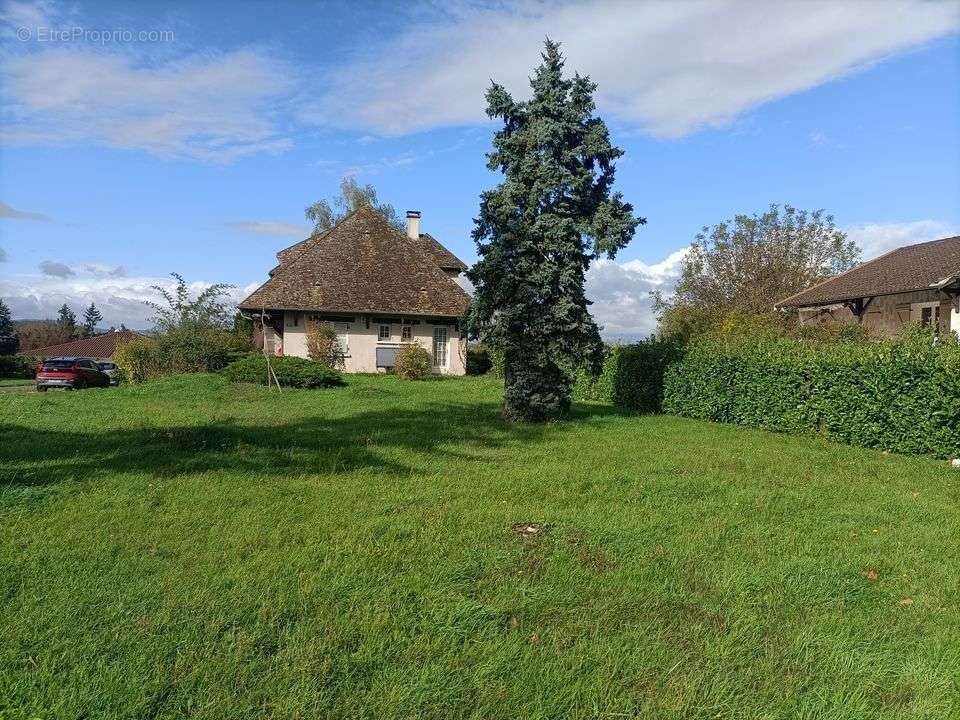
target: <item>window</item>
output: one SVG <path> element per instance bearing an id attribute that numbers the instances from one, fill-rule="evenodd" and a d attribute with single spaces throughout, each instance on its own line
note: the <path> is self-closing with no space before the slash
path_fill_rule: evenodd
<path id="1" fill-rule="evenodd" d="M 433 356 L 434 366 L 439 367 L 447 367 L 447 328 L 442 326 L 434 327 L 433 346 Z"/>
<path id="2" fill-rule="evenodd" d="M 378 341 L 389 341 L 391 337 L 391 325 L 379 325 L 378 336 Z"/>
<path id="3" fill-rule="evenodd" d="M 940 312 L 940 303 L 937 301 L 934 302 L 914 303 L 911 308 L 911 320 L 918 321 L 923 325 L 931 325 L 936 326 L 939 324 Z"/>
<path id="4" fill-rule="evenodd" d="M 299 327 L 299 313 L 291 312 L 285 313 L 287 320 L 287 327 Z"/>
<path id="5" fill-rule="evenodd" d="M 410 342 L 412 339 L 412 327 L 409 325 L 403 325 L 401 331 L 401 342 Z"/>
<path id="6" fill-rule="evenodd" d="M 350 324 L 348 323 L 336 322 L 332 324 L 337 335 L 337 339 L 344 356 L 350 356 L 349 341 L 349 332 Z"/>

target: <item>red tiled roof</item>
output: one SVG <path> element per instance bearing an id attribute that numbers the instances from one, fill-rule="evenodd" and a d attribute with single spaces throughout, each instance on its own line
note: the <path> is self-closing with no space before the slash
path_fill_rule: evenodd
<path id="1" fill-rule="evenodd" d="M 438 264 L 436 247 L 443 248 L 434 240 L 429 244 L 412 240 L 394 226 L 378 211 L 365 207 L 355 211 L 327 233 L 313 236 L 279 253 L 280 265 L 273 270 L 269 279 L 238 306 L 246 310 L 270 309 L 310 310 L 320 312 L 383 312 L 454 317 L 462 314 L 469 302 L 469 296 Z M 444 259 L 454 269 L 452 260 Z M 453 255 L 443 249 L 455 262 Z"/>
<path id="2" fill-rule="evenodd" d="M 960 282 L 960 235 L 898 248 L 776 303 L 778 307 L 806 307 L 832 304 L 863 298 L 940 288 Z"/>
<path id="3" fill-rule="evenodd" d="M 51 346 L 22 351 L 18 354 L 35 357 L 75 357 L 112 358 L 118 343 L 140 336 L 142 334 L 127 330 L 121 330 Z"/>

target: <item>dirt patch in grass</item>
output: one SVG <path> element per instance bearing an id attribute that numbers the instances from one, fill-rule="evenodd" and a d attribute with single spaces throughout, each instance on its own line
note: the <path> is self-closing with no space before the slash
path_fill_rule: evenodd
<path id="1" fill-rule="evenodd" d="M 548 527 L 540 523 L 526 522 L 521 522 L 512 524 L 511 530 L 519 536 L 525 539 L 536 539 L 545 535 L 548 531 Z"/>

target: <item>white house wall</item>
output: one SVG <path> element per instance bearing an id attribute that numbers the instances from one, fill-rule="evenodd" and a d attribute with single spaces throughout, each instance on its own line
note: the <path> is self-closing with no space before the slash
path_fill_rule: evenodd
<path id="1" fill-rule="evenodd" d="M 369 328 L 361 315 L 356 320 L 348 324 L 348 353 L 345 358 L 345 371 L 349 373 L 368 373 L 383 372 L 376 367 L 376 347 L 392 347 L 401 345 L 401 324 L 391 324 L 391 336 L 389 341 L 379 342 L 379 324 L 371 318 Z M 284 317 L 283 355 L 307 358 L 306 333 L 307 313 L 286 311 Z M 460 340 L 458 330 L 453 325 L 445 325 L 448 331 L 447 354 L 447 368 L 433 368 L 438 374 L 465 375 L 466 340 Z M 432 354 L 434 325 L 421 322 L 412 326 L 413 341 L 418 342 Z"/>

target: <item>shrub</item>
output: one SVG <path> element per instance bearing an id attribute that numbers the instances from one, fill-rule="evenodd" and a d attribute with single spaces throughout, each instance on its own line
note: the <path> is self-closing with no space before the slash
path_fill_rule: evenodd
<path id="1" fill-rule="evenodd" d="M 172 329 L 161 335 L 153 337 L 136 337 L 118 347 L 113 358 L 121 370 L 123 380 L 134 383 L 142 382 L 168 374 L 206 372 L 216 372 L 249 349 L 249 342 L 244 338 L 226 329 L 209 327 L 200 328 L 184 326 Z"/>
<path id="2" fill-rule="evenodd" d="M 960 455 L 960 347 L 946 340 L 934 343 L 929 333 L 906 332 L 900 340 L 880 342 L 815 342 L 778 338 L 711 338 L 698 341 L 665 374 L 663 411 L 683 416 L 745 425 L 781 432 L 815 432 L 841 442 L 899 452 L 929 454 L 943 457 Z"/>
<path id="3" fill-rule="evenodd" d="M 593 378 L 584 369 L 578 369 L 574 374 L 574 397 L 579 400 L 593 400 L 611 403 L 622 408 L 642 412 L 659 412 L 662 404 L 664 375 L 668 366 L 681 356 L 679 345 L 672 341 L 651 339 L 629 345 L 613 345 L 606 348 L 602 370 L 599 376 Z"/>
<path id="4" fill-rule="evenodd" d="M 113 358 L 120 371 L 120 378 L 122 382 L 141 383 L 163 374 L 158 349 L 158 340 L 148 337 L 135 337 L 119 344 L 115 350 Z"/>
<path id="5" fill-rule="evenodd" d="M 467 346 L 465 367 L 467 375 L 483 375 L 490 371 L 493 366 L 493 362 L 491 358 L 491 353 L 483 345 Z"/>
<path id="6" fill-rule="evenodd" d="M 35 377 L 38 359 L 34 357 L 11 355 L 0 355 L 0 378 L 8 379 L 31 379 Z"/>
<path id="7" fill-rule="evenodd" d="M 432 362 L 430 354 L 420 343 L 411 343 L 401 346 L 396 352 L 394 372 L 403 379 L 414 380 L 421 379 L 430 375 Z"/>
<path id="8" fill-rule="evenodd" d="M 306 359 L 290 356 L 271 358 L 270 365 L 281 387 L 306 388 L 321 388 L 343 385 L 343 379 L 338 371 L 323 364 Z M 244 383 L 267 384 L 267 364 L 265 356 L 259 353 L 252 353 L 232 362 L 223 369 L 222 374 L 232 382 Z"/>
<path id="9" fill-rule="evenodd" d="M 329 324 L 310 321 L 306 330 L 306 339 L 307 353 L 311 360 L 338 370 L 343 370 L 345 366 L 344 352 L 340 345 L 336 332 Z"/>

